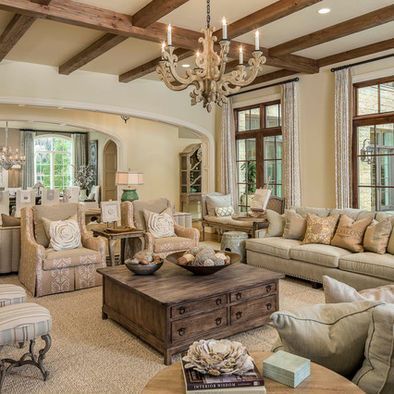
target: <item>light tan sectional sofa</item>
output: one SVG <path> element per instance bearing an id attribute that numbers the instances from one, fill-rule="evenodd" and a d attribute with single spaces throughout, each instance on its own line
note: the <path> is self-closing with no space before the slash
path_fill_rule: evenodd
<path id="1" fill-rule="evenodd" d="M 383 255 L 370 252 L 356 253 L 334 246 L 317 244 L 304 244 L 299 240 L 286 239 L 282 237 L 268 237 L 260 233 L 260 238 L 246 240 L 247 264 L 264 268 L 291 276 L 308 280 L 317 283 L 322 283 L 322 276 L 326 275 L 346 283 L 357 289 L 371 288 L 386 284 L 394 283 L 394 255 L 389 253 Z M 378 213 L 355 209 L 347 209 L 343 210 L 320 208 L 294 208 L 298 214 L 305 217 L 309 213 L 324 216 L 339 214 L 345 214 L 357 220 L 372 215 L 378 222 L 390 216 L 394 217 L 393 213 L 377 212 Z M 394 234 L 393 232 L 388 243 L 392 242 L 393 247 L 388 249 L 394 250 Z"/>

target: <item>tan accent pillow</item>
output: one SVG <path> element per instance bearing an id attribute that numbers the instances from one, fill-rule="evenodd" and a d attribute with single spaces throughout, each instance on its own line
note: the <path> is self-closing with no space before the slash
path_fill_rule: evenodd
<path id="1" fill-rule="evenodd" d="M 2 227 L 9 227 L 20 226 L 21 224 L 21 219 L 18 217 L 16 217 L 4 214 L 1 214 L 2 222 Z"/>
<path id="2" fill-rule="evenodd" d="M 392 225 L 391 220 L 387 218 L 380 222 L 373 220 L 372 224 L 367 227 L 364 237 L 364 241 L 363 245 L 365 250 L 380 254 L 385 254 L 386 250 L 389 240 L 392 229 Z"/>
<path id="3" fill-rule="evenodd" d="M 305 244 L 322 244 L 329 245 L 334 235 L 335 231 L 338 221 L 339 217 L 338 215 L 325 217 L 320 217 L 316 215 L 312 214 L 308 214 L 306 219 L 307 225 L 305 236 L 302 243 Z"/>
<path id="4" fill-rule="evenodd" d="M 266 212 L 266 216 L 268 223 L 268 227 L 266 235 L 268 237 L 281 237 L 283 234 L 285 223 L 285 217 L 274 211 L 268 209 Z"/>
<path id="5" fill-rule="evenodd" d="M 323 278 L 323 284 L 326 303 L 335 303 L 359 301 L 377 301 L 390 303 L 394 303 L 394 284 L 382 286 L 376 288 L 368 289 L 358 291 L 352 287 L 328 276 L 324 275 Z"/>
<path id="6" fill-rule="evenodd" d="M 283 347 L 281 349 L 308 359 L 347 377 L 352 376 L 356 373 L 362 362 L 365 343 L 367 336 L 372 310 L 382 303 L 366 301 L 359 302 L 330 304 L 319 304 L 300 308 L 295 312 L 276 312 L 271 315 L 273 323 L 279 334 Z"/>
<path id="7" fill-rule="evenodd" d="M 75 249 L 81 247 L 81 235 L 79 226 L 77 220 L 77 216 L 76 215 L 66 220 L 52 221 L 43 217 L 42 220 L 45 230 L 50 238 L 50 242 L 49 247 L 57 251 Z"/>
<path id="8" fill-rule="evenodd" d="M 300 215 L 294 210 L 285 210 L 285 225 L 283 234 L 283 238 L 298 240 L 303 239 L 305 234 L 306 228 L 306 219 Z"/>
<path id="9" fill-rule="evenodd" d="M 337 229 L 335 234 L 331 242 L 331 245 L 340 247 L 348 250 L 354 252 L 363 252 L 363 239 L 366 229 L 370 224 L 373 218 L 369 217 L 356 221 L 349 217 L 345 215 L 341 215 Z"/>
<path id="10" fill-rule="evenodd" d="M 145 209 L 144 212 L 147 229 L 155 238 L 159 238 L 172 237 L 176 236 L 174 226 L 175 228 L 175 223 L 172 214 L 172 208 L 166 208 L 163 212 L 159 213 L 152 212 Z"/>
<path id="11" fill-rule="evenodd" d="M 394 392 L 394 305 L 387 304 L 375 308 L 372 313 L 372 319 L 369 327 L 368 336 L 365 346 L 365 359 L 361 368 L 356 374 L 353 379 L 354 383 L 367 393 L 375 393 L 388 394 Z"/>

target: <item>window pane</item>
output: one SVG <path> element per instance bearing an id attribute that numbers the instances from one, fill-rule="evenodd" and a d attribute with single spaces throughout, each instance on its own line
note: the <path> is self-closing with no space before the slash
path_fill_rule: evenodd
<path id="1" fill-rule="evenodd" d="M 359 207 L 360 209 L 371 210 L 375 210 L 375 189 L 373 188 L 360 187 L 358 191 Z"/>
<path id="2" fill-rule="evenodd" d="M 246 185 L 244 184 L 239 184 L 238 187 L 238 191 L 240 210 L 242 212 L 246 212 L 247 210 L 248 200 L 246 190 Z"/>
<path id="3" fill-rule="evenodd" d="M 242 139 L 243 140 L 237 140 L 237 160 L 246 160 L 246 140 Z"/>
<path id="4" fill-rule="evenodd" d="M 260 129 L 260 108 L 258 107 L 250 109 L 246 110 L 240 111 L 238 113 L 238 131 L 244 131 Z"/>
<path id="5" fill-rule="evenodd" d="M 264 159 L 275 159 L 276 157 L 275 137 L 275 136 L 264 137 Z"/>
<path id="6" fill-rule="evenodd" d="M 384 124 L 380 125 L 376 125 L 376 134 L 377 154 L 394 154 L 394 124 Z"/>
<path id="7" fill-rule="evenodd" d="M 358 143 L 358 155 L 361 155 L 366 156 L 374 153 L 375 126 L 362 126 L 364 127 L 359 127 L 357 128 L 358 138 L 357 145 Z"/>
<path id="8" fill-rule="evenodd" d="M 244 162 L 238 162 L 238 182 L 241 183 L 246 183 L 247 181 L 247 168 L 248 166 L 246 161 Z"/>
<path id="9" fill-rule="evenodd" d="M 274 137 L 276 138 L 276 149 L 277 159 L 282 159 L 282 141 L 283 143 L 282 135 Z"/>
<path id="10" fill-rule="evenodd" d="M 377 194 L 377 209 L 378 211 L 382 211 L 393 210 L 394 208 L 394 189 L 392 188 L 377 188 L 376 192 Z"/>
<path id="11" fill-rule="evenodd" d="M 273 104 L 275 105 L 270 105 L 265 107 L 265 111 L 266 117 L 265 122 L 266 120 L 266 128 L 277 127 L 281 126 L 280 125 L 280 105 L 278 104 Z"/>
<path id="12" fill-rule="evenodd" d="M 378 181 L 378 186 L 394 186 L 394 156 L 376 156 L 376 162 Z"/>
<path id="13" fill-rule="evenodd" d="M 44 187 L 50 188 L 48 187 L 52 186 L 50 184 L 50 154 L 48 153 L 38 153 L 35 157 L 35 161 L 36 165 L 35 169 L 36 177 L 36 181 L 39 181 L 43 183 Z"/>
<path id="14" fill-rule="evenodd" d="M 378 113 L 378 85 L 372 85 L 374 86 L 369 86 L 361 88 L 358 88 L 357 95 L 358 93 L 357 114 L 360 115 Z"/>
<path id="15" fill-rule="evenodd" d="M 394 111 L 394 82 L 388 82 L 380 85 L 380 112 L 389 112 Z"/>
<path id="16" fill-rule="evenodd" d="M 246 142 L 246 156 L 247 160 L 256 160 L 256 140 L 254 139 L 247 139 Z"/>
<path id="17" fill-rule="evenodd" d="M 243 131 L 248 130 L 247 119 L 247 113 L 250 111 L 239 111 L 238 114 L 238 131 Z"/>
<path id="18" fill-rule="evenodd" d="M 375 173 L 376 175 L 375 166 L 375 158 L 373 157 L 367 156 L 363 156 L 358 159 L 358 181 L 359 185 L 368 186 L 372 186 L 376 184 L 376 180 Z"/>

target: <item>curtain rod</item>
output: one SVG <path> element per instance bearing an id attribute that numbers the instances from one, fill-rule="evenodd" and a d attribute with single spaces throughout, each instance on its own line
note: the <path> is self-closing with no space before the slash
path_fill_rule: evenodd
<path id="1" fill-rule="evenodd" d="M 377 61 L 392 57 L 394 57 L 394 53 L 386 55 L 385 55 L 371 59 L 366 60 L 357 62 L 352 64 L 349 64 L 341 66 L 335 68 L 331 68 L 331 72 L 333 72 L 359 65 L 366 64 L 368 63 Z"/>
<path id="2" fill-rule="evenodd" d="M 227 97 L 232 97 L 238 95 L 255 91 L 263 89 L 280 85 L 287 83 L 294 82 L 298 82 L 299 80 L 299 78 L 297 77 L 295 78 L 286 80 L 259 87 L 236 93 L 230 95 Z"/>

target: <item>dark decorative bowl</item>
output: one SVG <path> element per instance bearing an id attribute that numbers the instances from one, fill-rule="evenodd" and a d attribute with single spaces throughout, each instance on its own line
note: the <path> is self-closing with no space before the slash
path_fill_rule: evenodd
<path id="1" fill-rule="evenodd" d="M 163 263 L 163 262 L 157 264 L 153 263 L 145 265 L 141 264 L 133 264 L 129 261 L 131 260 L 126 260 L 125 263 L 126 267 L 135 274 L 138 275 L 151 275 L 162 267 Z"/>
<path id="2" fill-rule="evenodd" d="M 230 263 L 225 265 L 211 266 L 201 266 L 185 265 L 181 265 L 177 263 L 178 258 L 182 257 L 186 252 L 179 252 L 171 254 L 166 257 L 166 260 L 177 265 L 182 268 L 191 272 L 195 275 L 210 275 L 215 273 L 231 265 L 232 264 L 240 262 L 240 257 L 238 254 L 225 251 L 214 251 L 219 252 L 226 254 L 225 255 L 230 257 Z"/>

